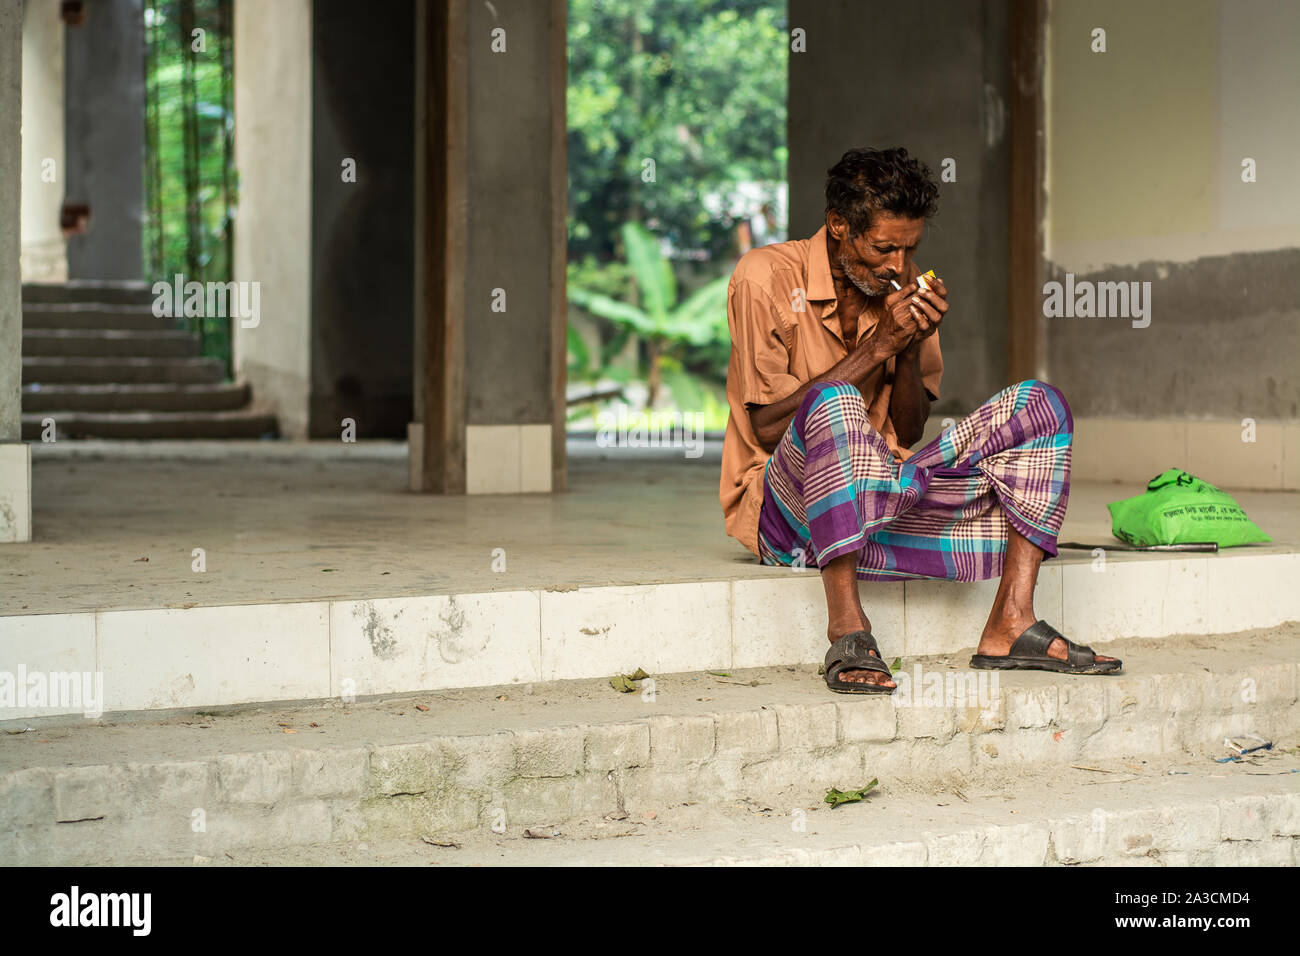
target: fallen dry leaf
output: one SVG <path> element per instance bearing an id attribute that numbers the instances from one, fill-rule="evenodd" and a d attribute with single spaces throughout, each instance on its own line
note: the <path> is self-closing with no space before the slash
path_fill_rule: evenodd
<path id="1" fill-rule="evenodd" d="M 448 839 L 434 837 L 426 834 L 427 835 L 421 835 L 420 839 L 425 843 L 434 846 L 449 848 L 460 848 L 460 844 L 452 840 Z"/>
<path id="2" fill-rule="evenodd" d="M 299 732 L 294 729 L 286 727 L 287 728 L 283 728 L 283 733 L 288 734 L 296 734 Z"/>
<path id="3" fill-rule="evenodd" d="M 526 838 L 535 839 L 552 839 L 560 834 L 557 828 L 546 828 L 531 828 L 525 829 L 524 833 Z"/>

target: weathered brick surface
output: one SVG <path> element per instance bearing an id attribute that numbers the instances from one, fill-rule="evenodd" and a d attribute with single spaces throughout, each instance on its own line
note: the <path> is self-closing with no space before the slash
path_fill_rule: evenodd
<path id="1" fill-rule="evenodd" d="M 903 708 L 887 697 L 784 703 L 692 715 L 663 714 L 612 723 L 436 737 L 411 743 L 225 754 L 211 759 L 23 770 L 0 775 L 0 863 L 94 862 L 146 855 L 213 855 L 214 849 L 362 838 L 369 832 L 416 835 L 491 826 L 503 813 L 509 826 L 560 824 L 578 817 L 599 817 L 622 806 L 632 812 L 688 803 L 749 799 L 797 804 L 816 788 L 964 774 L 983 769 L 1056 766 L 1105 760 L 1147 760 L 1252 730 L 1284 741 L 1300 719 L 1295 666 L 1282 663 L 1229 675 L 1190 672 L 1092 681 L 1051 679 L 1006 689 L 988 707 L 925 706 L 924 697 Z M 1274 794 L 1043 818 L 1043 823 L 937 833 L 889 852 L 873 844 L 822 851 L 775 852 L 770 861 L 859 859 L 923 864 L 1151 863 L 1205 865 L 1235 861 L 1292 862 L 1300 835 L 1300 796 Z M 194 809 L 206 813 L 207 831 L 192 831 Z"/>
<path id="2" fill-rule="evenodd" d="M 715 722 L 710 716 L 665 716 L 650 717 L 650 732 L 651 764 L 657 769 L 668 771 L 681 770 L 710 759 L 715 752 Z"/>
<path id="3" fill-rule="evenodd" d="M 650 758 L 650 728 L 647 722 L 605 725 L 597 725 L 587 728 L 585 740 L 585 770 L 601 772 L 648 765 Z"/>

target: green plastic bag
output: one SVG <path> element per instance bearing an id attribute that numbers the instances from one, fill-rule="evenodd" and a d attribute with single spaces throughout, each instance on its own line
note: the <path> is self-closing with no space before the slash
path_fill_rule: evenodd
<path id="1" fill-rule="evenodd" d="M 1215 541 L 1221 547 L 1268 542 L 1272 539 L 1252 522 L 1233 498 L 1216 487 L 1180 469 L 1170 469 L 1149 481 L 1146 493 L 1107 505 L 1112 517 L 1112 529 L 1115 536 L 1135 546 L 1146 546 Z"/>

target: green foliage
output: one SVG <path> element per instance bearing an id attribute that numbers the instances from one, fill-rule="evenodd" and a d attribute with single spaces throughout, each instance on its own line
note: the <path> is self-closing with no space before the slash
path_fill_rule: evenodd
<path id="1" fill-rule="evenodd" d="M 731 221 L 710 214 L 701 200 L 710 193 L 726 192 L 743 182 L 784 182 L 788 42 L 784 4 L 759 0 L 569 0 L 568 79 L 569 253 L 580 258 L 592 253 L 603 262 L 615 256 L 622 223 L 641 220 L 679 249 L 701 249 L 714 256 L 729 249 Z M 655 181 L 642 179 L 645 158 L 655 161 Z"/>
<path id="2" fill-rule="evenodd" d="M 143 13 L 146 44 L 146 185 L 148 200 L 144 213 L 144 257 L 147 279 L 171 281 L 177 273 L 197 281 L 227 281 L 231 278 L 230 239 L 239 181 L 231 157 L 227 166 L 226 140 L 234 131 L 233 109 L 222 98 L 232 96 L 232 82 L 221 57 L 231 38 L 223 34 L 223 24 L 228 28 L 231 9 L 229 0 L 146 0 Z M 202 323 L 204 354 L 230 363 L 231 338 L 228 318 L 208 317 Z M 191 121 L 196 139 L 192 168 L 186 168 L 185 127 Z M 188 56 L 193 62 L 193 98 L 185 96 L 185 70 Z M 204 30 L 204 50 L 195 50 L 190 27 Z M 198 227 L 191 236 L 187 214 L 193 209 Z"/>
<path id="3" fill-rule="evenodd" d="M 567 295 L 572 303 L 624 330 L 638 335 L 647 344 L 645 373 L 650 383 L 650 406 L 654 406 L 660 383 L 667 381 L 680 408 L 699 410 L 705 403 L 701 387 L 686 374 L 685 357 L 690 347 L 725 346 L 729 340 L 726 319 L 726 292 L 730 276 L 715 277 L 679 303 L 677 282 L 670 263 L 663 256 L 657 240 L 639 223 L 629 222 L 621 229 L 627 270 L 633 282 L 640 305 L 571 282 Z M 571 368 L 589 366 L 590 359 L 587 348 L 574 349 L 571 329 Z"/>
<path id="4" fill-rule="evenodd" d="M 868 793 L 878 785 L 878 779 L 874 778 L 864 787 L 856 790 L 842 791 L 835 788 L 829 789 L 824 801 L 833 808 L 843 804 L 862 801 Z"/>

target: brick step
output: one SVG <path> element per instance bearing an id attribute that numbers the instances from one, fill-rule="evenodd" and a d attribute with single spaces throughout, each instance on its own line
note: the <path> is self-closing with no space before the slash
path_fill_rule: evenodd
<path id="1" fill-rule="evenodd" d="M 602 680 L 443 692 L 382 700 L 257 707 L 100 723 L 47 717 L 36 731 L 7 736 L 0 764 L 0 859 L 47 864 L 201 855 L 375 839 L 411 840 L 424 833 L 490 832 L 494 822 L 512 829 L 593 820 L 623 810 L 637 819 L 658 808 L 739 801 L 774 808 L 814 807 L 830 786 L 847 789 L 879 778 L 884 793 L 953 789 L 1021 794 L 1032 772 L 1046 789 L 1026 806 L 1051 808 L 1027 840 L 1078 814 L 1062 810 L 1065 791 L 1076 784 L 1095 808 L 1126 773 L 1176 788 L 1166 769 L 1185 764 L 1198 783 L 1225 769 L 1207 756 L 1226 736 L 1254 731 L 1281 744 L 1263 770 L 1292 768 L 1300 716 L 1296 699 L 1300 628 L 1288 626 L 1233 636 L 1115 642 L 1102 650 L 1125 658 L 1129 676 L 1069 678 L 1038 672 L 969 672 L 940 659 L 905 660 L 895 697 L 832 697 L 811 668 L 770 668 L 717 677 L 701 673 L 657 676 L 653 695 L 616 693 Z M 1163 796 L 1130 821 L 1136 828 L 1162 827 L 1162 838 L 1129 831 L 1113 849 L 1185 853 L 1214 852 L 1223 833 L 1217 795 L 1194 815 L 1165 811 Z M 947 692 L 979 673 L 987 680 L 974 703 Z M 190 829 L 195 807 L 205 809 L 207 832 Z M 1295 826 L 1295 806 L 1290 804 L 1273 814 Z M 1195 841 L 1178 836 L 1195 817 Z M 1276 787 L 1292 778 L 1250 777 Z M 888 827 L 871 833 L 897 842 Z M 873 809 L 847 806 L 836 815 Z"/>
<path id="2" fill-rule="evenodd" d="M 142 281 L 118 280 L 74 280 L 61 283 L 29 283 L 22 286 L 22 299 L 24 303 L 92 303 L 138 305 L 152 304 L 154 297 L 150 285 Z"/>
<path id="3" fill-rule="evenodd" d="M 1112 763 L 1101 772 L 1066 769 L 1022 771 L 1010 787 L 996 778 L 940 781 L 931 787 L 892 786 L 884 781 L 863 802 L 830 809 L 817 793 L 790 793 L 784 800 L 707 802 L 629 813 L 625 820 L 594 816 L 542 829 L 557 836 L 550 839 L 527 839 L 524 825 L 506 825 L 502 833 L 483 827 L 468 832 L 427 831 L 406 838 L 361 832 L 350 839 L 304 845 L 218 848 L 225 840 L 172 842 L 173 855 L 142 861 L 153 865 L 284 866 L 996 866 L 1293 866 L 1300 862 L 1300 793 L 1281 776 L 1255 776 L 1239 767 L 1207 769 L 1207 762 L 1188 761 L 1130 772 L 1122 763 Z M 455 843 L 455 847 L 432 846 L 420 838 L 426 835 Z M 1143 915 L 1136 906 L 1127 915 Z"/>
<path id="4" fill-rule="evenodd" d="M 278 425 L 274 415 L 243 409 L 229 411 L 193 411 L 91 412 L 55 410 L 22 414 L 22 434 L 24 440 L 40 440 L 44 431 L 43 420 L 54 418 L 57 438 L 148 439 L 186 439 L 253 438 L 276 434 Z"/>
<path id="5" fill-rule="evenodd" d="M 76 412 L 143 411 L 222 411 L 240 409 L 249 402 L 250 389 L 246 382 L 188 385 L 167 384 L 101 385 L 53 384 L 23 387 L 22 410 L 26 413 L 40 413 L 50 411 Z"/>
<path id="6" fill-rule="evenodd" d="M 22 336 L 22 352 L 25 357 L 93 357 L 108 358 L 131 357 L 169 358 L 191 358 L 200 356 L 201 344 L 198 334 L 180 330 L 58 329 L 24 329 Z"/>
<path id="7" fill-rule="evenodd" d="M 29 357 L 23 357 L 23 383 L 28 384 L 138 384 L 142 383 L 211 384 L 222 382 L 226 376 L 224 367 L 219 360 L 210 358 L 175 358 L 121 357 L 107 358 Z"/>
<path id="8" fill-rule="evenodd" d="M 112 305 L 73 303 L 36 305 L 23 303 L 23 330 L 32 329 L 118 329 L 144 331 L 149 330 L 174 330 L 184 326 L 181 320 L 168 316 L 155 316 L 150 306 L 138 305 Z"/>

